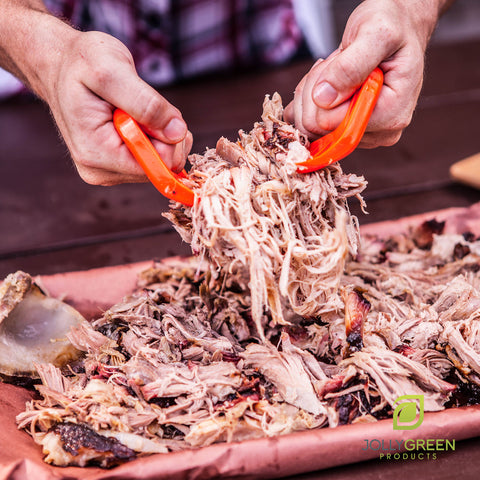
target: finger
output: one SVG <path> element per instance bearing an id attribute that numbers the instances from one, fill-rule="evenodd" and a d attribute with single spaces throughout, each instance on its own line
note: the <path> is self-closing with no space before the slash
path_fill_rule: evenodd
<path id="1" fill-rule="evenodd" d="M 318 107 L 312 100 L 312 91 L 318 75 L 318 71 L 322 69 L 323 59 L 319 59 L 314 65 L 306 76 L 301 93 L 302 95 L 301 102 L 302 126 L 309 132 L 310 136 L 315 135 L 324 135 L 330 131 L 329 125 L 321 124 L 318 122 L 323 118 L 318 116 Z"/>
<path id="2" fill-rule="evenodd" d="M 173 171 L 178 173 L 184 168 L 187 157 L 192 147 L 193 139 L 191 132 L 188 131 L 183 141 L 173 145 L 169 145 L 158 141 L 152 138 L 152 142 L 165 164 Z"/>
<path id="3" fill-rule="evenodd" d="M 146 181 L 146 176 L 142 169 L 130 152 L 117 133 L 111 120 L 107 120 L 108 111 L 103 116 L 100 112 L 97 117 L 93 117 L 93 125 L 83 125 L 84 129 L 80 130 L 83 124 L 79 124 L 76 135 L 67 135 L 68 140 L 67 145 L 71 153 L 73 159 L 78 169 L 82 169 L 86 171 L 86 175 L 90 176 L 89 171 L 102 172 L 114 172 L 118 173 L 118 178 L 124 178 L 125 182 L 140 181 Z M 86 131 L 90 132 L 88 138 L 88 142 L 82 141 L 82 136 L 78 136 L 78 131 Z M 88 183 L 93 183 L 104 184 L 103 178 L 94 176 Z M 92 114 L 92 110 L 88 113 Z M 67 127 L 67 131 L 71 130 Z"/>
<path id="4" fill-rule="evenodd" d="M 337 107 L 327 110 L 317 108 L 315 112 L 315 125 L 311 126 L 310 131 L 318 135 L 322 136 L 327 134 L 336 129 L 340 124 L 345 117 L 346 113 L 347 113 L 350 100 L 348 100 Z"/>
<path id="5" fill-rule="evenodd" d="M 76 164 L 88 169 L 92 169 L 118 172 L 126 182 L 133 178 L 144 180 L 145 174 L 117 133 L 112 123 L 112 110 L 108 103 L 97 98 L 94 103 L 88 102 L 77 108 L 78 118 L 87 118 L 94 124 L 89 128 L 92 132 L 89 136 L 90 143 L 70 141 L 69 148 Z M 167 166 L 174 171 L 181 171 L 184 167 L 186 158 L 192 146 L 193 141 L 191 132 L 187 132 L 183 140 L 175 144 L 170 144 L 151 138 L 152 143 Z M 71 131 L 67 138 L 80 138 L 74 135 L 75 131 L 85 130 L 85 125 L 73 123 L 66 128 Z M 101 146 L 101 148 L 96 148 L 94 152 L 88 146 L 92 144 Z M 89 90 L 82 86 L 86 91 L 87 97 Z M 94 178 L 92 182 L 98 180 Z"/>
<path id="6" fill-rule="evenodd" d="M 372 149 L 381 146 L 387 147 L 396 144 L 400 139 L 402 134 L 402 130 L 395 130 L 397 131 L 367 132 L 365 133 L 359 145 L 360 148 L 368 149 Z"/>
<path id="7" fill-rule="evenodd" d="M 104 186 L 110 186 L 125 183 L 144 183 L 148 182 L 148 178 L 143 174 L 138 176 L 134 175 L 127 175 L 114 171 L 105 170 L 103 168 L 87 167 L 81 164 L 76 164 L 77 171 L 82 180 L 91 185 Z"/>
<path id="8" fill-rule="evenodd" d="M 296 88 L 293 102 L 287 106 L 286 115 L 290 122 L 294 121 L 295 125 L 300 131 L 308 136 L 312 139 L 326 134 L 335 129 L 342 120 L 348 108 L 348 104 L 343 104 L 329 111 L 321 109 L 312 101 L 312 90 L 314 86 L 320 70 L 326 66 L 336 55 L 332 55 L 328 60 L 319 59 L 307 74 L 302 79 Z"/>
<path id="9" fill-rule="evenodd" d="M 292 100 L 284 109 L 284 111 L 283 118 L 285 122 L 292 124 L 294 124 L 295 119 L 294 118 L 294 101 Z"/>
<path id="10" fill-rule="evenodd" d="M 303 88 L 306 81 L 307 74 L 306 76 L 304 76 L 295 89 L 294 94 L 294 98 L 291 104 L 288 108 L 288 113 L 290 120 L 299 131 L 308 137 L 310 134 L 303 124 Z"/>
<path id="11" fill-rule="evenodd" d="M 385 75 L 384 83 L 376 106 L 369 121 L 367 128 L 367 132 L 378 132 L 382 131 L 395 133 L 404 129 L 410 124 L 418 97 L 420 93 L 423 77 L 423 64 L 418 68 L 410 69 L 405 72 L 400 72 L 399 69 L 388 71 Z"/>
<path id="12" fill-rule="evenodd" d="M 348 108 L 348 102 L 330 110 L 323 110 L 315 106 L 311 100 L 311 96 L 305 93 L 305 89 L 308 81 L 307 77 L 313 72 L 311 70 L 302 80 L 296 88 L 294 100 L 287 105 L 284 112 L 284 118 L 287 122 L 295 124 L 295 127 L 310 138 L 314 139 L 327 134 L 338 126 L 343 119 Z M 313 108 L 306 107 L 309 104 Z M 306 103 L 303 102 L 306 98 Z"/>
<path id="13" fill-rule="evenodd" d="M 334 119 L 335 115 L 328 115 L 327 112 L 323 113 L 321 112 L 313 100 L 313 91 L 319 77 L 328 64 L 332 61 L 336 54 L 335 52 L 327 60 L 319 59 L 314 65 L 306 76 L 302 91 L 302 99 L 301 103 L 302 107 L 302 123 L 306 130 L 317 135 L 324 135 L 332 130 L 337 126 L 341 119 L 338 120 L 338 124 Z"/>
<path id="14" fill-rule="evenodd" d="M 325 109 L 337 106 L 352 96 L 356 89 L 363 83 L 374 68 L 380 65 L 382 61 L 392 55 L 398 47 L 393 38 L 388 39 L 384 42 L 380 41 L 372 30 L 360 28 L 357 36 L 349 45 L 342 49 L 327 63 L 321 68 L 312 91 L 313 100 L 318 107 Z"/>

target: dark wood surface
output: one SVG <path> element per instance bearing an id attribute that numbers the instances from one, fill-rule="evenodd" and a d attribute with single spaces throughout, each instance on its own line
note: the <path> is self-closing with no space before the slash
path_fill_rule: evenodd
<path id="1" fill-rule="evenodd" d="M 29 97 L 0 103 L 0 277 L 21 268 L 33 274 L 43 274 L 79 270 L 189 253 L 188 249 L 162 216 L 168 203 L 150 184 L 97 187 L 84 184 L 79 178 L 46 108 Z M 428 52 L 425 84 L 413 121 L 397 146 L 372 150 L 358 150 L 342 163 L 344 170 L 364 174 L 370 184 L 365 195 L 370 215 L 362 215 L 355 203 L 352 208 L 363 224 L 456 206 L 467 206 L 480 200 L 480 192 L 450 181 L 448 170 L 451 163 L 480 151 L 480 40 L 463 43 L 433 46 Z M 200 152 L 207 146 L 213 146 L 221 135 L 234 139 L 239 128 L 249 129 L 259 117 L 264 94 L 279 91 L 286 102 L 290 100 L 295 86 L 312 62 L 304 61 L 280 69 L 212 79 L 203 79 L 166 89 L 162 93 L 183 112 L 195 139 L 193 151 Z M 458 443 L 457 451 L 435 461 L 384 463 L 377 461 L 335 469 L 322 474 L 322 478 L 341 479 L 355 475 L 358 479 L 395 478 L 405 474 L 413 478 L 455 478 L 454 472 L 461 472 L 463 478 L 475 478 L 480 468 L 479 439 Z M 316 478 L 319 474 L 310 474 L 301 478 Z"/>

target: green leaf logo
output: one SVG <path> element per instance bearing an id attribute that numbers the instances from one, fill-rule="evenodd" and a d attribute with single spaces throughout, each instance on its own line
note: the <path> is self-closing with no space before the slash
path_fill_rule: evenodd
<path id="1" fill-rule="evenodd" d="M 422 424 L 424 417 L 424 395 L 404 395 L 397 398 L 394 403 L 393 422 L 393 430 L 412 430 L 417 428 Z"/>
<path id="2" fill-rule="evenodd" d="M 412 402 L 413 403 L 405 403 L 401 405 L 400 404 L 400 409 L 398 415 L 397 420 L 403 424 L 410 423 L 411 423 L 415 420 L 417 411 L 416 406 L 416 404 Z"/>

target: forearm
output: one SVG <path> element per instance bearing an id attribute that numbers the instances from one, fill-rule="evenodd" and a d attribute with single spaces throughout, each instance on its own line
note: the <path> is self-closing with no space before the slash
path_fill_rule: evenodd
<path id="1" fill-rule="evenodd" d="M 47 91 L 55 67 L 60 58 L 60 52 L 76 32 L 69 26 L 49 13 L 41 0 L 1 0 L 0 5 L 0 66 L 9 71 L 16 76 L 41 98 L 46 99 L 48 95 Z"/>

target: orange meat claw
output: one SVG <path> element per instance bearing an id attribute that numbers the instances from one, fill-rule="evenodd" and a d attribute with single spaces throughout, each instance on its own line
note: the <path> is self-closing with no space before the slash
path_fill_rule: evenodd
<path id="1" fill-rule="evenodd" d="M 140 165 L 153 185 L 166 197 L 170 199 L 181 203 L 187 206 L 192 206 L 194 202 L 194 192 L 182 182 L 180 178 L 186 178 L 186 172 L 183 171 L 178 174 L 171 171 L 163 161 L 156 149 L 135 120 L 130 115 L 119 109 L 115 109 L 113 117 L 113 122 L 116 129 L 122 139 L 134 157 Z"/>
<path id="2" fill-rule="evenodd" d="M 375 68 L 357 92 L 353 96 L 344 119 L 334 131 L 315 141 L 310 146 L 311 157 L 307 160 L 297 164 L 297 170 L 301 173 L 306 173 L 318 170 L 327 166 L 347 156 L 356 148 L 364 134 L 369 120 L 378 99 L 383 82 L 383 72 L 379 68 Z"/>

